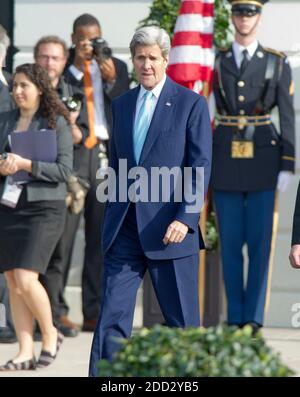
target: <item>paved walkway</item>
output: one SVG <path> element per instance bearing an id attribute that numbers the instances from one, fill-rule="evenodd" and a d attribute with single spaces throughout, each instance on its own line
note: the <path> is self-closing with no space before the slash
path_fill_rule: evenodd
<path id="1" fill-rule="evenodd" d="M 0 373 L 0 377 L 6 376 L 35 377 L 83 377 L 87 376 L 87 372 L 89 355 L 92 338 L 92 334 L 88 333 L 81 333 L 77 338 L 65 338 L 65 339 L 58 357 L 54 363 L 47 369 L 34 371 L 24 371 Z M 298 377 L 300 377 L 300 330 L 282 329 L 271 328 L 262 330 L 268 344 L 281 354 L 282 360 L 293 369 L 296 371 Z M 0 362 L 5 362 L 16 354 L 17 344 L 0 344 Z M 38 355 L 40 349 L 41 343 L 36 343 L 36 355 Z"/>

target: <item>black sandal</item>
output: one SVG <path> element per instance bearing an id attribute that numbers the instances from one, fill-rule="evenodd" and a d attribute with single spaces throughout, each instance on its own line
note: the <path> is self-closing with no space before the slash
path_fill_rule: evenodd
<path id="1" fill-rule="evenodd" d="M 58 331 L 56 347 L 56 351 L 54 355 L 52 355 L 49 351 L 43 350 L 42 350 L 39 358 L 37 364 L 37 368 L 44 368 L 50 365 L 56 358 L 59 350 L 64 338 L 63 334 Z"/>
<path id="2" fill-rule="evenodd" d="M 10 360 L 5 364 L 0 366 L 0 371 L 10 371 L 29 370 L 35 370 L 36 368 L 37 363 L 35 357 L 32 358 L 32 359 L 21 362 L 16 363 L 11 360 Z"/>

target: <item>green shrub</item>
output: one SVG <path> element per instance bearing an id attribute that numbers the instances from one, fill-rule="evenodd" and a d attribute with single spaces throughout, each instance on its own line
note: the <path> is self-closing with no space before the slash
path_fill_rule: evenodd
<path id="1" fill-rule="evenodd" d="M 115 376 L 129 377 L 133 376 L 146 377 L 271 377 L 289 377 L 295 373 L 282 363 L 279 356 L 268 347 L 259 332 L 255 339 L 251 333 L 252 329 L 248 326 L 241 329 L 225 326 L 220 326 L 213 328 L 191 328 L 187 329 L 171 328 L 157 325 L 151 329 L 142 329 L 134 336 L 127 340 L 122 340 L 123 345 L 120 351 L 116 353 L 112 362 L 101 360 L 98 365 L 100 377 Z"/>

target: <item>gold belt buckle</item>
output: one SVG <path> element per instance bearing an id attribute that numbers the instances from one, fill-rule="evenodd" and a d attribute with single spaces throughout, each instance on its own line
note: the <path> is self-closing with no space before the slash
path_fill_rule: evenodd
<path id="1" fill-rule="evenodd" d="M 243 117 L 238 117 L 238 129 L 244 129 L 244 128 L 247 124 L 247 118 L 242 116 Z"/>
<path id="2" fill-rule="evenodd" d="M 233 142 L 232 140 L 231 151 L 231 156 L 232 158 L 249 159 L 254 157 L 254 145 L 252 141 L 238 141 L 234 140 Z"/>

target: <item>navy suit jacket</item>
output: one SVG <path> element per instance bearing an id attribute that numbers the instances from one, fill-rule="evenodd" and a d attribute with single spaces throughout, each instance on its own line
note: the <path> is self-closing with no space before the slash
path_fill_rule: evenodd
<path id="1" fill-rule="evenodd" d="M 212 140 L 211 126 L 207 104 L 205 98 L 175 83 L 167 77 L 156 106 L 143 148 L 140 159 L 139 166 L 144 168 L 150 176 L 151 167 L 180 167 L 183 171 L 183 167 L 203 167 L 205 176 L 205 193 L 207 189 L 210 176 L 211 164 Z M 139 237 L 145 255 L 151 259 L 173 259 L 196 254 L 204 245 L 199 226 L 199 211 L 195 213 L 186 213 L 186 200 L 179 202 L 165 202 L 161 200 L 157 202 L 136 202 L 136 214 Z M 112 109 L 113 113 L 113 126 L 111 142 L 110 165 L 114 170 L 117 176 L 117 202 L 108 201 L 106 205 L 103 227 L 103 249 L 105 254 L 114 241 L 126 215 L 130 202 L 118 202 L 118 185 L 120 174 L 123 170 L 119 170 L 119 159 L 126 159 L 128 169 L 137 166 L 134 156 L 133 143 L 133 128 L 137 99 L 140 87 L 136 87 L 113 101 Z M 187 224 L 190 229 L 182 243 L 164 245 L 162 241 L 170 222 L 177 220 Z M 128 180 L 128 186 L 135 181 Z M 149 176 L 149 195 L 151 190 Z M 184 179 L 182 175 L 182 186 L 184 186 Z M 192 183 L 195 184 L 195 175 Z"/>

